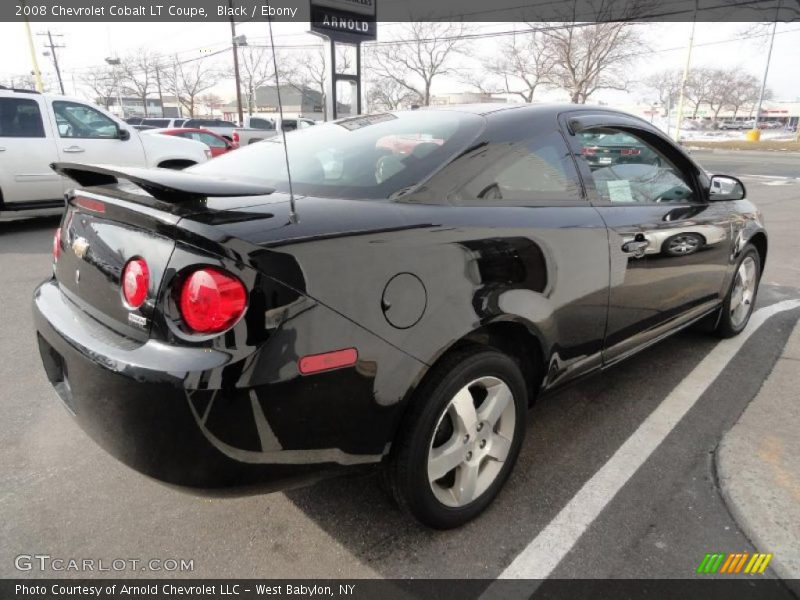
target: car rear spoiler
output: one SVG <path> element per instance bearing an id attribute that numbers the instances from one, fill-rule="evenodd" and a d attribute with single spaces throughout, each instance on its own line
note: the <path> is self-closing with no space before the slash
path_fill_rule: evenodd
<path id="1" fill-rule="evenodd" d="M 257 181 L 238 178 L 234 180 L 223 177 L 211 177 L 173 169 L 157 168 L 124 167 L 107 165 L 91 165 L 76 163 L 59 162 L 50 164 L 51 169 L 85 187 L 115 184 L 121 179 L 127 180 L 145 191 L 155 198 L 165 202 L 178 203 L 214 197 L 230 197 L 270 195 L 275 189 Z"/>

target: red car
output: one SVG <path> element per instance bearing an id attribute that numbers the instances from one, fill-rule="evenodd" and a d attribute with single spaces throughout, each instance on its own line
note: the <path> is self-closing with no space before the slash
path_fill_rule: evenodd
<path id="1" fill-rule="evenodd" d="M 154 130 L 152 133 L 177 136 L 201 142 L 210 147 L 212 158 L 238 148 L 238 144 L 230 141 L 208 130 L 200 128 L 175 128 L 169 129 Z"/>

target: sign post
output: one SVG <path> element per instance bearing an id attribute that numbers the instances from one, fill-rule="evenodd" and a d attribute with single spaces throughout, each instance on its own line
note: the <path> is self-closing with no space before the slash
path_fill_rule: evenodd
<path id="1" fill-rule="evenodd" d="M 355 89 L 355 104 L 356 114 L 362 113 L 361 42 L 374 41 L 377 36 L 376 13 L 376 0 L 310 0 L 311 24 L 311 32 L 326 38 L 326 60 L 328 71 L 325 94 L 326 115 L 327 119 L 336 119 L 338 115 L 337 85 L 339 81 L 349 82 Z M 339 73 L 336 65 L 337 43 L 355 45 L 355 74 Z"/>

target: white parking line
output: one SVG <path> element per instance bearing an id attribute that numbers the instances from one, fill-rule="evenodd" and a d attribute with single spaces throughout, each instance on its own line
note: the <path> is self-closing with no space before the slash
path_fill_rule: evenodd
<path id="1" fill-rule="evenodd" d="M 800 300 L 786 300 L 758 310 L 752 316 L 748 328 L 737 337 L 721 341 L 713 349 L 672 391 L 615 453 L 583 486 L 558 514 L 500 575 L 501 579 L 518 578 L 539 580 L 547 578 L 597 517 L 667 436 L 736 355 L 746 341 L 770 317 L 781 312 L 800 307 Z M 489 586 L 482 598 L 499 597 L 500 588 Z M 533 591 L 539 583 L 533 581 L 530 590 L 519 591 Z"/>

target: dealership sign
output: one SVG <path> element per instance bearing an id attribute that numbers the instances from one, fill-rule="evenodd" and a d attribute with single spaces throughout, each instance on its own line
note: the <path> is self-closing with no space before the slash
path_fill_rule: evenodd
<path id="1" fill-rule="evenodd" d="M 376 37 L 376 11 L 375 0 L 311 0 L 310 6 L 311 12 L 311 31 L 328 37 L 332 40 L 348 43 L 358 43 L 364 41 L 374 41 Z"/>

